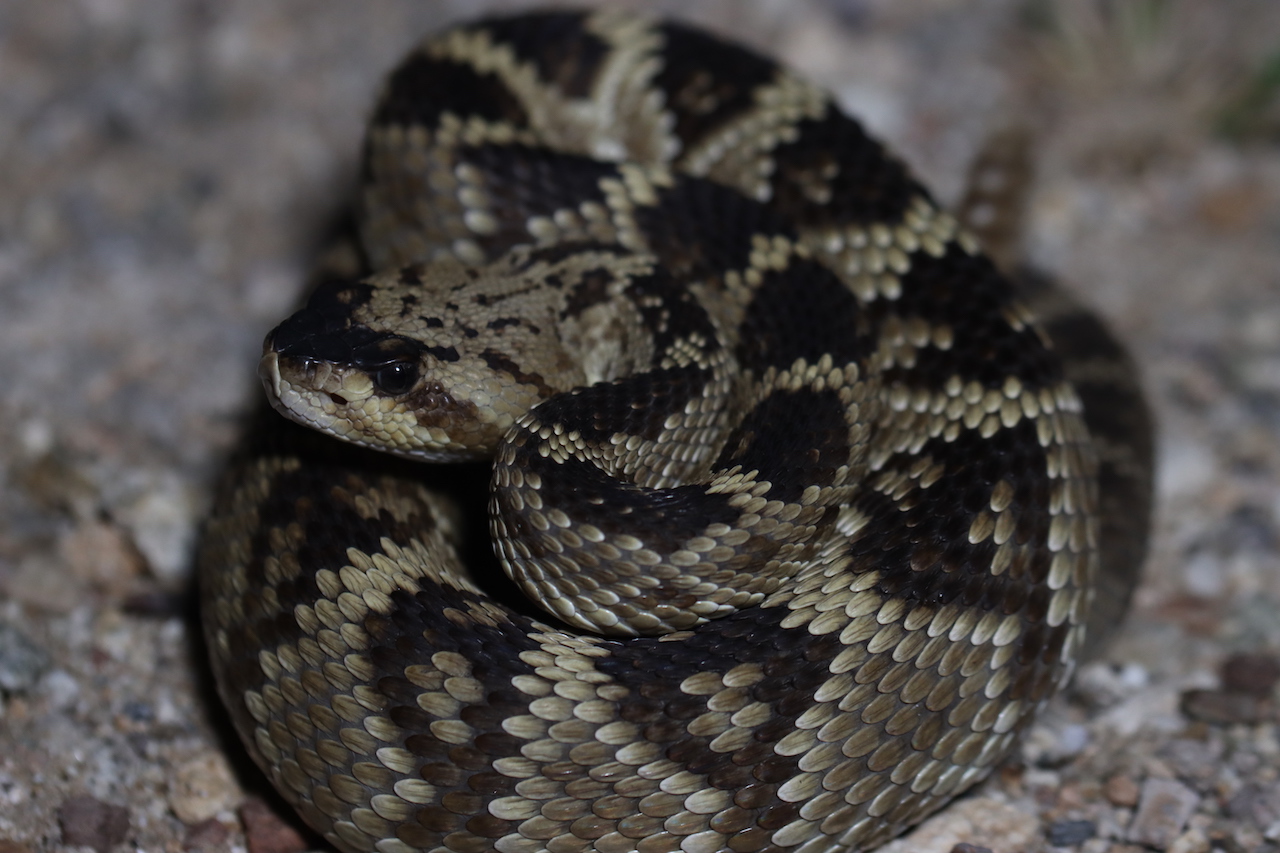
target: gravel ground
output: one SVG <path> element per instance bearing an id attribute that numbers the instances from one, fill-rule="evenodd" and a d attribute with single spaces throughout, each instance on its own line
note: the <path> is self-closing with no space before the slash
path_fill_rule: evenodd
<path id="1" fill-rule="evenodd" d="M 468 13 L 526 3 L 303 0 L 55 0 L 0 5 L 0 359 L 6 379 L 0 428 L 0 853 L 66 850 L 303 850 L 310 843 L 273 814 L 278 807 L 226 728 L 211 692 L 189 595 L 191 548 L 216 470 L 257 392 L 253 369 L 261 336 L 287 311 L 328 219 L 350 192 L 361 126 L 380 76 L 421 34 Z M 1280 5 L 1270 0 L 712 0 L 647 4 L 712 26 L 777 55 L 818 78 L 909 160 L 944 199 L 956 199 L 967 162 L 990 131 L 1016 124 L 1035 133 L 1039 180 L 1028 214 L 1028 257 L 1076 287 L 1133 347 L 1160 423 L 1157 525 L 1152 557 L 1131 618 L 1104 662 L 1091 665 L 1033 732 L 1019 759 L 895 850 L 946 852 L 962 842 L 998 851 L 1237 853 L 1280 850 L 1280 755 L 1274 685 L 1280 670 L 1280 477 Z"/>

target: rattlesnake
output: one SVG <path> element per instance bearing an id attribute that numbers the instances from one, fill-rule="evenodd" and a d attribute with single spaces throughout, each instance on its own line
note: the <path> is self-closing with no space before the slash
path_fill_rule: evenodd
<path id="1" fill-rule="evenodd" d="M 418 460 L 493 459 L 445 468 L 366 453 L 270 423 L 228 473 L 199 556 L 205 624 L 220 691 L 250 752 L 301 816 L 340 849 L 355 851 L 730 851 L 870 849 L 985 777 L 1071 673 L 1083 647 L 1121 614 L 1142 558 L 1149 490 L 1149 425 L 1127 361 L 1098 322 L 1032 275 L 1015 287 L 913 177 L 814 86 L 768 59 L 694 29 L 618 11 L 537 13 L 482 21 L 431 37 L 391 74 L 371 119 L 365 147 L 358 247 L 346 259 L 355 276 L 326 274 L 306 305 L 268 336 L 260 371 L 277 410 L 344 440 Z M 466 568 L 456 555 L 466 522 L 437 486 L 474 493 L 487 477 L 494 548 L 515 584 L 482 559 Z"/>

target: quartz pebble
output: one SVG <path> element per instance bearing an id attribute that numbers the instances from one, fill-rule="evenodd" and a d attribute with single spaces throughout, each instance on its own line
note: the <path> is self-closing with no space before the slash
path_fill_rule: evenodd
<path id="1" fill-rule="evenodd" d="M 1128 837 L 1130 841 L 1160 849 L 1167 847 L 1180 833 L 1199 801 L 1199 795 L 1175 780 L 1163 779 L 1148 779 L 1143 786 L 1137 812 L 1129 829 Z"/>
<path id="2" fill-rule="evenodd" d="M 168 800 L 175 815 L 186 824 L 193 825 L 212 818 L 220 812 L 232 808 L 242 796 L 241 790 L 225 757 L 220 753 L 209 751 L 200 754 L 180 764 L 176 769 Z"/>

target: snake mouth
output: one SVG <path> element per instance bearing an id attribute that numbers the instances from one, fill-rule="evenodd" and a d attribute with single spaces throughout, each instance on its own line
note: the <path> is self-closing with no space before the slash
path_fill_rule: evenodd
<path id="1" fill-rule="evenodd" d="M 298 390 L 285 376 L 281 368 L 281 356 L 273 350 L 268 349 L 259 361 L 257 372 L 262 383 L 269 403 L 275 411 L 289 419 L 304 425 L 314 427 L 318 426 L 314 418 L 306 417 L 309 409 Z"/>
<path id="2" fill-rule="evenodd" d="M 257 374 L 273 403 L 280 398 L 283 391 L 283 381 L 279 367 L 279 354 L 269 349 L 260 359 L 257 370 Z"/>
<path id="3" fill-rule="evenodd" d="M 313 359 L 286 356 L 270 349 L 261 358 L 258 367 L 258 374 L 268 395 L 274 399 L 284 402 L 291 396 L 299 396 L 302 392 L 321 393 L 330 393 L 334 371 L 334 366 L 326 362 Z"/>
<path id="4" fill-rule="evenodd" d="M 407 399 L 407 411 L 371 413 L 364 408 L 365 402 L 377 398 L 374 379 L 357 367 L 348 368 L 313 358 L 284 354 L 271 347 L 270 337 L 257 369 L 271 408 L 285 418 L 345 442 L 421 461 L 444 462 L 487 457 L 495 437 L 481 447 L 458 443 L 447 427 L 460 422 L 473 423 L 481 420 L 473 403 L 452 398 L 438 383 L 428 383 Z M 415 439 L 406 442 L 403 433 L 414 433 Z"/>
<path id="5" fill-rule="evenodd" d="M 281 414 L 304 425 L 324 429 L 333 429 L 333 410 L 323 404 L 323 400 L 329 400 L 332 406 L 344 407 L 350 402 L 341 394 L 342 379 L 331 364 L 313 359 L 285 356 L 269 348 L 259 361 L 257 372 L 272 408 Z"/>

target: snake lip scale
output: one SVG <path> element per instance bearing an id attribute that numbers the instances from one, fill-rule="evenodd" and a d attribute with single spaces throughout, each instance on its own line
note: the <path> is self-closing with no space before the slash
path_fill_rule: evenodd
<path id="1" fill-rule="evenodd" d="M 305 306 L 268 335 L 258 372 L 278 417 L 265 418 L 226 473 L 198 557 L 204 623 L 219 692 L 250 754 L 305 821 L 343 852 L 684 853 L 869 850 L 918 822 L 988 775 L 1124 611 L 1146 549 L 1152 430 L 1131 363 L 1100 322 L 1036 273 L 1002 274 L 966 229 L 820 89 L 770 59 L 682 24 L 609 9 L 537 12 L 482 20 L 428 37 L 388 76 L 365 135 L 358 233 L 330 251 Z M 486 501 L 491 557 L 467 511 Z"/>

